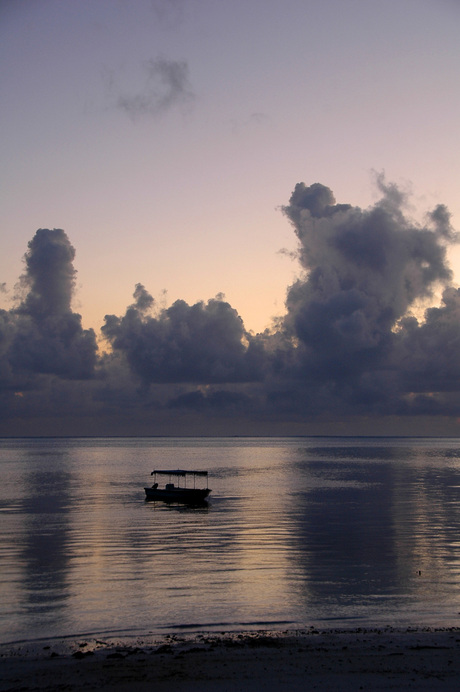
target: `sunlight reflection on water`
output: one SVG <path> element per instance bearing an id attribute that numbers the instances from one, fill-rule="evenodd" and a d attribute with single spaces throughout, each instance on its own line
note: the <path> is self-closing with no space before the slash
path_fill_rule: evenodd
<path id="1" fill-rule="evenodd" d="M 133 439 L 66 439 L 0 440 L 1 581 L 0 636 L 2 641 L 44 636 L 122 631 L 161 631 L 183 626 L 240 629 L 257 626 L 303 627 L 313 624 L 358 622 L 362 624 L 459 624 L 460 456 L 457 439 L 307 438 Z M 153 467 L 209 469 L 212 492 L 208 506 L 195 508 L 144 501 L 143 487 Z"/>

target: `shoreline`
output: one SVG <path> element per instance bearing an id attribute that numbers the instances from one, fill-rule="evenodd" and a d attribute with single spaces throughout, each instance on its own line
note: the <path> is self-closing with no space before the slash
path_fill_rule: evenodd
<path id="1" fill-rule="evenodd" d="M 427 690 L 460 688 L 460 627 L 356 628 L 318 629 L 313 628 L 277 631 L 264 629 L 236 632 L 206 632 L 190 634 L 141 635 L 130 638 L 117 637 L 95 638 L 66 638 L 0 645 L 0 692 L 36 690 L 129 690 L 165 690 L 174 685 L 175 692 L 190 690 L 229 692 L 246 689 L 256 684 L 264 686 L 264 692 L 288 689 L 295 692 L 306 688 L 336 691 L 368 689 L 376 690 L 409 689 Z"/>

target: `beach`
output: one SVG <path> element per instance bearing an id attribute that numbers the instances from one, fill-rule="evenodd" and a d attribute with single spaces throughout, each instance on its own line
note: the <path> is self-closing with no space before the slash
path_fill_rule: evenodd
<path id="1" fill-rule="evenodd" d="M 376 629 L 309 629 L 279 632 L 264 630 L 234 633 L 216 632 L 193 634 L 170 634 L 160 637 L 152 635 L 123 638 L 69 638 L 5 644 L 0 647 L 0 691 L 55 690 L 167 690 L 173 685 L 177 692 L 191 690 L 229 692 L 250 689 L 256 684 L 266 691 L 316 689 L 329 691 L 415 689 L 419 690 L 460 689 L 460 627 L 397 629 L 388 627 Z"/>

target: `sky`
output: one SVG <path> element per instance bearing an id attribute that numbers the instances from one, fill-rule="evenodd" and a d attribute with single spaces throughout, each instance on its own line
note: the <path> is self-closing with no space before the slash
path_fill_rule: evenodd
<path id="1" fill-rule="evenodd" d="M 0 0 L 1 113 L 0 360 L 0 434 L 459 434 L 458 286 L 460 269 L 459 133 L 460 3 L 456 0 L 232 0 Z"/>

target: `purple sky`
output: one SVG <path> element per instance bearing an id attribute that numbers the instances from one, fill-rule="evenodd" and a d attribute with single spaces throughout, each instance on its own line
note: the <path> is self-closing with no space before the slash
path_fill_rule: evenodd
<path id="1" fill-rule="evenodd" d="M 107 314 L 122 320 L 138 283 L 152 296 L 157 314 L 181 299 L 191 305 L 220 296 L 241 317 L 245 330 L 253 336 L 285 317 L 295 279 L 303 281 L 313 266 L 294 258 L 303 234 L 282 211 L 298 182 L 330 187 L 337 203 L 367 210 L 383 198 L 379 175 L 408 195 L 402 208 L 405 219 L 425 227 L 429 211 L 446 204 L 453 228 L 460 228 L 459 88 L 460 46 L 458 39 L 460 5 L 453 0 L 252 0 L 227 2 L 211 0 L 1 0 L 0 7 L 2 178 L 0 277 L 0 306 L 9 314 L 21 301 L 31 309 L 23 291 L 18 297 L 17 281 L 25 269 L 23 257 L 37 229 L 62 228 L 76 252 L 71 264 L 76 270 L 70 310 L 81 315 L 83 330 L 94 329 L 98 337 Z M 421 318 L 427 305 L 442 306 L 443 279 L 439 277 L 405 306 Z M 450 241 L 445 260 L 451 266 L 449 286 L 454 290 L 460 275 L 460 250 Z M 12 379 L 8 385 L 21 400 L 32 383 Z M 101 349 L 111 349 L 120 337 L 120 325 Z M 201 387 L 215 386 L 220 377 L 194 384 Z M 405 313 L 395 311 L 391 334 Z M 150 389 L 156 380 L 151 372 L 146 380 Z M 177 387 L 187 377 L 176 373 Z M 119 351 L 128 359 L 127 344 Z"/>

